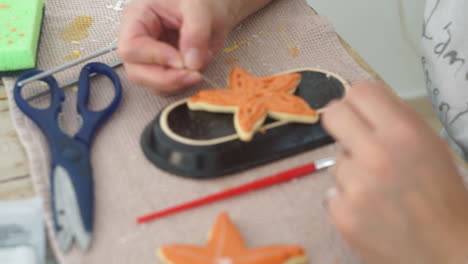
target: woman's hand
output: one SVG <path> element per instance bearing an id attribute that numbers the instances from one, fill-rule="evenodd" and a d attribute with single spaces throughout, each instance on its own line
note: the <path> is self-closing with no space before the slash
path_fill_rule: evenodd
<path id="1" fill-rule="evenodd" d="M 323 118 L 324 126 L 342 146 L 343 150 L 334 171 L 336 179 L 337 189 L 331 193 L 328 203 L 328 208 L 333 222 L 338 230 L 361 257 L 369 264 L 414 264 L 418 263 L 431 264 L 468 264 L 468 194 L 445 143 L 406 105 L 390 93 L 387 87 L 382 84 L 368 83 L 360 83 L 351 88 L 343 101 L 330 104 L 325 111 Z"/>
<path id="2" fill-rule="evenodd" d="M 123 61 L 129 79 L 135 83 L 149 88 L 158 94 L 171 94 L 178 91 L 182 88 L 193 85 L 201 81 L 202 77 L 198 71 L 208 64 L 213 54 L 222 47 L 229 31 L 244 18 L 268 3 L 271 0 L 136 0 L 125 9 L 122 20 L 118 51 L 119 56 Z"/>

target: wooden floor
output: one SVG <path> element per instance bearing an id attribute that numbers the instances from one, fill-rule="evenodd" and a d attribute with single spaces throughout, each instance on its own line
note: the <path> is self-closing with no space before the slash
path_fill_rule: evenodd
<path id="1" fill-rule="evenodd" d="M 28 165 L 25 153 L 20 143 L 10 118 L 10 114 L 6 98 L 6 93 L 0 80 L 0 200 L 11 199 L 17 199 L 30 197 L 34 195 L 33 188 L 29 175 Z"/>

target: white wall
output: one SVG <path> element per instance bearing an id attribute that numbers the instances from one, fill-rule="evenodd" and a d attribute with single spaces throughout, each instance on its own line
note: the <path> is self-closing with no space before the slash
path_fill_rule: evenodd
<path id="1" fill-rule="evenodd" d="M 319 13 L 329 18 L 333 23 L 337 31 L 382 77 L 401 97 L 410 98 L 426 95 L 420 59 L 419 48 L 423 17 L 424 5 L 425 0 L 307 0 L 309 4 Z M 405 38 L 405 34 L 400 25 L 400 18 L 398 10 L 398 1 L 402 4 L 408 37 Z M 413 48 L 408 39 L 414 43 Z"/>

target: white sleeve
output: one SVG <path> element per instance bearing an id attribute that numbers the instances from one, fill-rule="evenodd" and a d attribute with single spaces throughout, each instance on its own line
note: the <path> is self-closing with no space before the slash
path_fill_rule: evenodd
<path id="1" fill-rule="evenodd" d="M 422 61 L 425 74 L 428 92 L 434 108 L 444 128 L 442 134 L 449 144 L 468 161 L 468 20 L 465 15 L 468 11 L 468 1 L 464 0 L 427 0 L 422 45 L 423 56 Z"/>

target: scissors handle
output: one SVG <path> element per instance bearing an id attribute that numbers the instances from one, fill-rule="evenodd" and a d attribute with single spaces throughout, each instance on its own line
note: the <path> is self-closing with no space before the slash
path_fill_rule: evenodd
<path id="1" fill-rule="evenodd" d="M 116 110 L 121 100 L 122 94 L 122 86 L 118 75 L 112 68 L 105 64 L 93 62 L 85 65 L 81 72 L 79 79 L 79 84 L 77 103 L 77 109 L 83 120 L 82 126 L 75 137 L 79 139 L 90 146 L 95 133 L 98 129 Z M 109 78 L 112 82 L 115 90 L 114 93 L 114 97 L 110 104 L 105 108 L 99 111 L 91 111 L 88 106 L 90 91 L 90 80 L 92 74 L 100 74 Z"/>
<path id="2" fill-rule="evenodd" d="M 49 141 L 51 136 L 52 137 L 63 134 L 57 122 L 57 117 L 61 110 L 61 105 L 65 98 L 64 92 L 60 89 L 56 80 L 53 76 L 48 76 L 41 79 L 40 80 L 46 83 L 49 88 L 51 96 L 49 108 L 39 109 L 32 106 L 22 97 L 21 93 L 24 86 L 20 86 L 19 82 L 32 76 L 42 73 L 42 71 L 29 71 L 20 76 L 17 80 L 14 89 L 14 99 L 17 105 L 30 119 L 34 121 L 48 138 Z"/>

